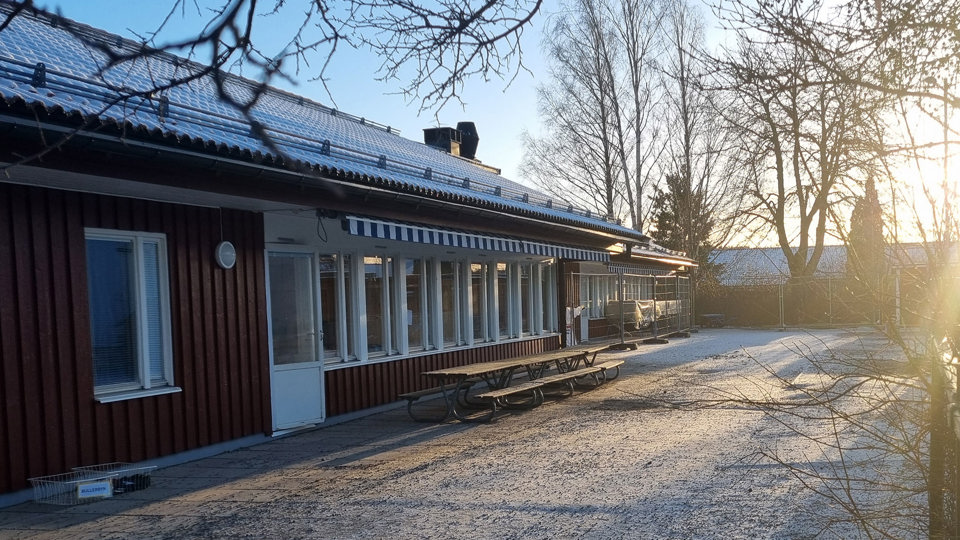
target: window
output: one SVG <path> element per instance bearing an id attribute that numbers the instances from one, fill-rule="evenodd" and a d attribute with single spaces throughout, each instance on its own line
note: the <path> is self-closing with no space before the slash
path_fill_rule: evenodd
<path id="1" fill-rule="evenodd" d="M 520 335 L 523 335 L 535 333 L 532 327 L 533 317 L 532 311 L 533 303 L 533 291 L 531 287 L 531 266 L 528 264 L 519 264 L 519 290 L 520 314 Z"/>
<path id="2" fill-rule="evenodd" d="M 426 298 L 426 274 L 423 260 L 417 259 L 405 259 L 406 298 L 406 319 L 409 349 L 413 351 L 423 350 L 428 342 L 428 329 L 426 309 L 427 305 Z"/>
<path id="3" fill-rule="evenodd" d="M 332 359 L 340 357 L 339 346 L 340 335 L 338 326 L 338 300 L 339 296 L 337 286 L 339 270 L 337 255 L 320 255 L 318 272 L 321 315 L 322 327 L 321 325 L 324 357 Z"/>
<path id="4" fill-rule="evenodd" d="M 545 264 L 541 266 L 541 279 L 542 295 L 541 306 L 542 310 L 541 327 L 544 333 L 553 332 L 557 330 L 556 314 L 556 281 L 553 265 Z"/>
<path id="5" fill-rule="evenodd" d="M 357 301 L 352 289 L 354 270 L 353 261 L 357 260 L 346 254 L 342 258 L 343 280 L 344 285 L 342 291 L 337 292 L 343 295 L 343 310 L 342 319 L 346 328 L 346 333 L 342 332 L 338 334 L 340 339 L 346 338 L 345 343 L 340 349 L 341 356 L 343 361 L 350 361 L 358 359 L 355 341 L 356 331 L 355 308 Z"/>
<path id="6" fill-rule="evenodd" d="M 477 263 L 470 264 L 471 278 L 471 293 L 473 330 L 474 342 L 483 342 L 489 339 L 487 332 L 487 301 L 486 270 L 485 265 Z"/>
<path id="7" fill-rule="evenodd" d="M 395 325 L 390 324 L 397 310 L 397 296 L 394 292 L 395 286 L 392 258 L 388 257 L 369 256 L 364 258 L 365 283 L 367 350 L 370 355 L 396 354 L 397 349 Z"/>
<path id="8" fill-rule="evenodd" d="M 590 292 L 590 278 L 588 275 L 582 274 L 579 280 L 579 305 L 583 307 L 583 311 L 587 313 L 592 309 L 592 298 Z"/>
<path id="9" fill-rule="evenodd" d="M 510 299 L 513 295 L 510 292 L 510 281 L 507 263 L 496 263 L 496 290 L 498 321 L 498 330 L 500 338 L 506 338 L 511 337 L 510 312 Z"/>
<path id="10" fill-rule="evenodd" d="M 444 345 L 450 346 L 457 345 L 461 342 L 459 325 L 460 317 L 460 301 L 458 264 L 450 261 L 440 261 L 440 268 L 442 331 Z"/>
<path id="11" fill-rule="evenodd" d="M 343 358 L 360 362 L 382 361 L 393 355 L 407 355 L 468 345 L 540 335 L 557 331 L 556 276 L 551 262 L 473 262 L 467 259 L 455 260 L 368 252 L 362 256 L 357 254 L 321 255 L 319 275 L 325 351 L 329 357 L 339 347 L 341 357 L 348 346 L 352 354 Z M 326 309 L 335 305 L 328 297 L 342 297 L 336 310 Z"/>
<path id="12" fill-rule="evenodd" d="M 95 393 L 102 402 L 180 390 L 174 387 L 165 235 L 160 234 L 88 229 L 85 233 L 92 351 Z"/>

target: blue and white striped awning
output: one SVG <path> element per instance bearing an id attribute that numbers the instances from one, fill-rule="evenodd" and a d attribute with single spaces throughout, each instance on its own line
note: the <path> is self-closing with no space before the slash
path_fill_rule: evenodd
<path id="1" fill-rule="evenodd" d="M 511 238 L 478 234 L 461 231 L 354 216 L 346 216 L 347 230 L 351 235 L 366 237 L 452 247 L 533 255 L 585 261 L 609 262 L 609 252 L 528 241 Z"/>

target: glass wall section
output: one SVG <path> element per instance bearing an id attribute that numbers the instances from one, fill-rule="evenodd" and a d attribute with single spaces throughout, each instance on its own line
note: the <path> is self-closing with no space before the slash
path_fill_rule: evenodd
<path id="1" fill-rule="evenodd" d="M 458 267 L 458 263 L 447 261 L 441 261 L 440 266 L 442 328 L 443 341 L 446 346 L 458 345 L 460 341 L 459 328 L 460 313 Z"/>
<path id="2" fill-rule="evenodd" d="M 400 296 L 398 276 L 403 271 L 398 265 L 398 261 L 391 257 L 384 260 L 384 269 L 386 288 L 385 293 L 387 309 L 384 318 L 384 329 L 387 354 L 397 354 L 401 347 L 401 334 L 406 332 L 407 328 L 403 320 L 405 313 L 401 313 L 401 303 L 404 299 Z"/>
<path id="3" fill-rule="evenodd" d="M 484 342 L 490 339 L 487 332 L 487 294 L 485 265 L 478 263 L 474 263 L 470 265 L 470 284 L 471 290 L 473 333 L 475 342 Z"/>
<path id="4" fill-rule="evenodd" d="M 592 305 L 592 298 L 590 292 L 590 275 L 581 275 L 580 278 L 579 291 L 580 295 L 579 304 L 583 309 L 584 313 L 590 313 Z"/>
<path id="5" fill-rule="evenodd" d="M 524 335 L 534 333 L 532 326 L 533 320 L 532 308 L 533 309 L 531 280 L 531 264 L 520 264 L 518 268 L 519 272 L 519 291 L 520 313 L 520 335 Z"/>
<path id="6" fill-rule="evenodd" d="M 540 335 L 557 331 L 556 271 L 552 262 L 508 261 L 474 262 L 467 260 L 443 260 L 439 258 L 394 257 L 384 253 L 368 253 L 362 254 L 316 254 L 318 264 L 315 276 L 319 303 L 316 307 L 320 325 L 324 359 L 375 361 L 391 355 L 417 354 L 432 350 Z"/>
<path id="7" fill-rule="evenodd" d="M 498 315 L 497 319 L 498 325 L 498 334 L 502 339 L 510 337 L 510 285 L 508 265 L 505 263 L 496 263 L 496 283 L 497 305 Z"/>
<path id="8" fill-rule="evenodd" d="M 589 291 L 588 295 L 589 301 L 589 317 L 594 318 L 601 318 L 605 316 L 604 311 L 608 301 L 616 300 L 619 296 L 617 279 L 617 275 L 592 275 L 588 277 L 589 285 Z"/>
<path id="9" fill-rule="evenodd" d="M 337 276 L 339 272 L 337 255 L 320 255 L 318 271 L 321 318 L 322 343 L 325 358 L 335 358 L 340 356 L 338 339 L 339 331 L 338 302 Z"/>
<path id="10" fill-rule="evenodd" d="M 541 279 L 540 283 L 542 300 L 541 307 L 542 311 L 541 328 L 544 333 L 556 331 L 555 327 L 554 316 L 556 305 L 555 289 L 554 284 L 553 266 L 549 264 L 541 265 Z"/>
<path id="11" fill-rule="evenodd" d="M 386 354 L 386 346 L 383 328 L 387 313 L 384 301 L 387 285 L 384 273 L 384 260 L 380 257 L 364 257 L 363 261 L 364 275 L 364 284 L 366 295 L 366 317 L 367 339 L 367 351 L 372 355 Z"/>
<path id="12" fill-rule="evenodd" d="M 409 347 L 411 351 L 424 350 L 428 340 L 427 332 L 428 328 L 426 314 L 426 275 L 424 261 L 420 259 L 405 259 L 406 306 L 407 310 L 406 319 Z"/>
<path id="13" fill-rule="evenodd" d="M 344 286 L 340 293 L 343 299 L 344 311 L 343 323 L 346 327 L 346 341 L 341 350 L 344 360 L 354 360 L 357 358 L 355 348 L 355 341 L 356 331 L 355 327 L 356 321 L 355 317 L 356 303 L 352 294 L 353 276 L 352 263 L 352 259 L 350 255 L 343 255 L 342 265 Z"/>
<path id="14" fill-rule="evenodd" d="M 644 300 L 653 298 L 653 284 L 654 278 L 651 276 L 644 276 L 638 275 L 624 274 L 624 298 L 627 300 Z"/>

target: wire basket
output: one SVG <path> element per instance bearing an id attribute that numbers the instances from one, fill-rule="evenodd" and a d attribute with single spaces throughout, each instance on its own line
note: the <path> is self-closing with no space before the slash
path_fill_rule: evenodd
<path id="1" fill-rule="evenodd" d="M 111 476 L 113 494 L 120 494 L 145 489 L 151 485 L 151 473 L 157 466 L 143 466 L 122 462 L 107 463 L 73 468 L 74 472 L 95 477 L 106 475 Z"/>
<path id="2" fill-rule="evenodd" d="M 91 471 L 73 472 L 30 478 L 29 479 L 33 487 L 34 501 L 40 503 L 62 505 L 74 505 L 114 496 L 113 480 L 116 475 L 108 472 L 95 473 Z"/>

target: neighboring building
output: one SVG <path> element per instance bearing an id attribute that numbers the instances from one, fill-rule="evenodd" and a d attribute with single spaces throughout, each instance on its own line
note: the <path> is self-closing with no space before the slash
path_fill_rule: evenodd
<path id="1" fill-rule="evenodd" d="M 780 248 L 733 248 L 717 250 L 711 255 L 711 263 L 716 265 L 717 286 L 700 294 L 698 307 L 701 313 L 722 315 L 727 324 L 751 326 L 768 326 L 790 324 L 875 324 L 883 320 L 906 325 L 920 324 L 926 315 L 928 300 L 924 284 L 930 257 L 959 260 L 954 249 L 947 254 L 937 254 L 937 244 L 902 243 L 886 247 L 885 268 L 879 269 L 881 294 L 869 293 L 849 271 L 847 247 L 843 246 L 825 246 L 816 272 L 806 279 L 791 279 L 786 259 Z"/>
<path id="2" fill-rule="evenodd" d="M 766 248 L 731 248 L 715 250 L 710 257 L 710 261 L 716 268 L 715 272 L 719 283 L 724 286 L 732 287 L 787 283 L 790 277 L 789 267 L 783 251 L 778 247 L 768 247 Z M 846 274 L 847 254 L 845 246 L 824 246 L 815 276 L 819 278 L 840 277 Z"/>
<path id="3" fill-rule="evenodd" d="M 101 46 L 121 55 L 140 51 L 142 45 L 40 12 L 18 14 L 0 34 L 0 352 L 0 495 L 0 503 L 18 500 L 31 477 L 68 471 L 73 466 L 214 452 L 260 441 L 269 436 L 394 404 L 397 394 L 425 387 L 423 370 L 556 349 L 566 340 L 566 314 L 584 300 L 599 301 L 619 292 L 579 292 L 582 268 L 612 276 L 611 258 L 633 275 L 641 296 L 639 276 L 671 273 L 676 286 L 690 260 L 655 247 L 645 235 L 515 184 L 469 156 L 456 156 L 457 129 L 429 130 L 432 146 L 405 139 L 389 128 L 271 88 L 252 111 L 281 154 L 269 150 L 237 111 L 219 101 L 209 76 L 154 94 L 137 92 L 199 70 L 200 66 L 162 53 L 108 67 Z M 249 96 L 257 83 L 226 75 L 230 91 Z M 6 20 L 11 6 L 0 2 L 0 20 Z"/>

